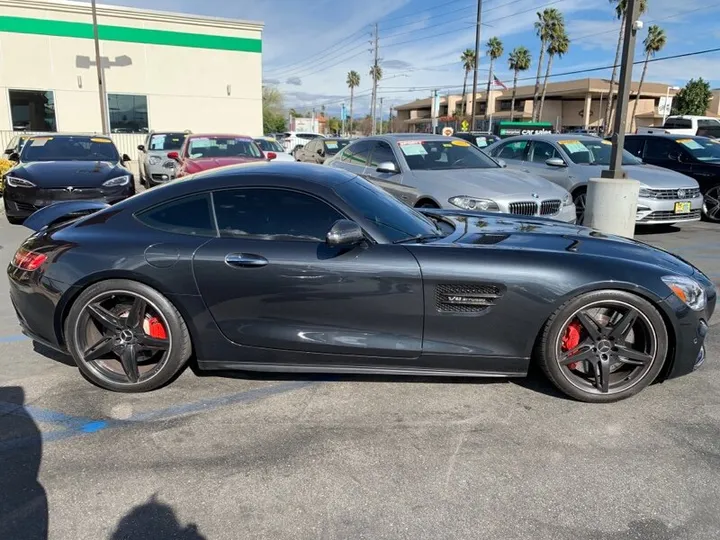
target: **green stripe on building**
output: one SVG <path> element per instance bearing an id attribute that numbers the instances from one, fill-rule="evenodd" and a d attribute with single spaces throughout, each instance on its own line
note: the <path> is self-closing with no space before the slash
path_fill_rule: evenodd
<path id="1" fill-rule="evenodd" d="M 201 34 L 149 29 L 131 28 L 106 25 L 98 25 L 99 39 L 108 41 L 125 42 L 183 47 L 262 53 L 262 41 L 258 39 Z M 93 24 L 85 23 L 41 19 L 7 16 L 0 16 L 0 32 L 4 32 L 88 39 L 93 39 Z"/>

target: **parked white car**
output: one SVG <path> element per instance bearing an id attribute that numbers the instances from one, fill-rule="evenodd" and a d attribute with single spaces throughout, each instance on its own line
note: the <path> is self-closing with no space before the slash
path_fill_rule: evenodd
<path id="1" fill-rule="evenodd" d="M 317 138 L 323 138 L 324 136 L 318 133 L 304 132 L 286 132 L 283 136 L 281 143 L 285 149 L 285 151 L 294 156 L 297 149 L 301 148 L 310 141 Z"/>
<path id="2" fill-rule="evenodd" d="M 283 147 L 275 138 L 264 136 L 255 138 L 254 141 L 265 154 L 272 152 L 276 154 L 275 161 L 295 161 L 295 158 L 286 151 Z"/>

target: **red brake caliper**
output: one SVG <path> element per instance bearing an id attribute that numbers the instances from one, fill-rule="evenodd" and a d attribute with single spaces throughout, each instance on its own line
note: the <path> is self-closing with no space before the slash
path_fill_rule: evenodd
<path id="1" fill-rule="evenodd" d="M 165 329 L 163 325 L 157 317 L 151 317 L 145 320 L 144 329 L 145 333 L 154 338 L 159 339 L 167 339 L 167 334 Z"/>
<path id="2" fill-rule="evenodd" d="M 580 341 L 580 337 L 581 327 L 580 323 L 573 321 L 568 326 L 562 339 L 561 348 L 564 351 L 570 351 L 579 345 Z M 577 368 L 578 362 L 575 362 L 568 364 L 568 368 L 572 370 Z"/>

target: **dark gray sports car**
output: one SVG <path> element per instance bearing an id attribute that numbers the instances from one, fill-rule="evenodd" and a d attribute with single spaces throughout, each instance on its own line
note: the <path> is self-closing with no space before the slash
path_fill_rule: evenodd
<path id="1" fill-rule="evenodd" d="M 200 369 L 512 377 L 525 375 L 534 360 L 560 390 L 581 401 L 607 402 L 629 397 L 655 381 L 691 373 L 705 360 L 703 343 L 716 302 L 716 290 L 705 275 L 676 256 L 631 240 L 605 236 L 590 229 L 549 220 L 459 210 L 411 209 L 356 175 L 327 167 L 290 163 L 256 163 L 213 170 L 162 186 L 113 205 L 81 201 L 54 204 L 35 213 L 24 224 L 36 232 L 21 245 L 8 269 L 12 300 L 24 331 L 34 339 L 71 354 L 82 372 L 95 383 L 110 390 L 129 392 L 152 390 L 167 383 L 194 357 Z"/>

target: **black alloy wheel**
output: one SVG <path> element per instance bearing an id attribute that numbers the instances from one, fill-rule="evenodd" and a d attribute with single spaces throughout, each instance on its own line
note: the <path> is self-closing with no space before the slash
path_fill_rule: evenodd
<path id="1" fill-rule="evenodd" d="M 107 389 L 126 392 L 137 392 L 155 389 L 168 382 L 182 367 L 190 356 L 190 337 L 184 322 L 171 303 L 156 291 L 142 284 L 123 280 L 112 280 L 93 285 L 81 294 L 71 309 L 66 322 L 66 336 L 69 349 L 79 368 L 92 382 Z"/>
<path id="2" fill-rule="evenodd" d="M 576 224 L 582 225 L 584 221 L 585 210 L 586 206 L 586 198 L 587 194 L 585 190 L 577 192 L 574 197 L 573 201 L 576 207 Z"/>
<path id="3" fill-rule="evenodd" d="M 716 222 L 720 222 L 720 185 L 712 187 L 704 194 L 703 209 L 703 216 L 709 221 Z"/>
<path id="4" fill-rule="evenodd" d="M 662 368 L 668 349 L 668 337 L 664 321 L 656 309 L 647 301 L 634 295 L 620 291 L 602 291 L 583 295 L 565 304 L 548 322 L 540 344 L 540 359 L 541 366 L 552 382 L 566 394 L 582 401 L 595 402 L 610 402 L 630 397 L 650 384 L 657 376 Z"/>

